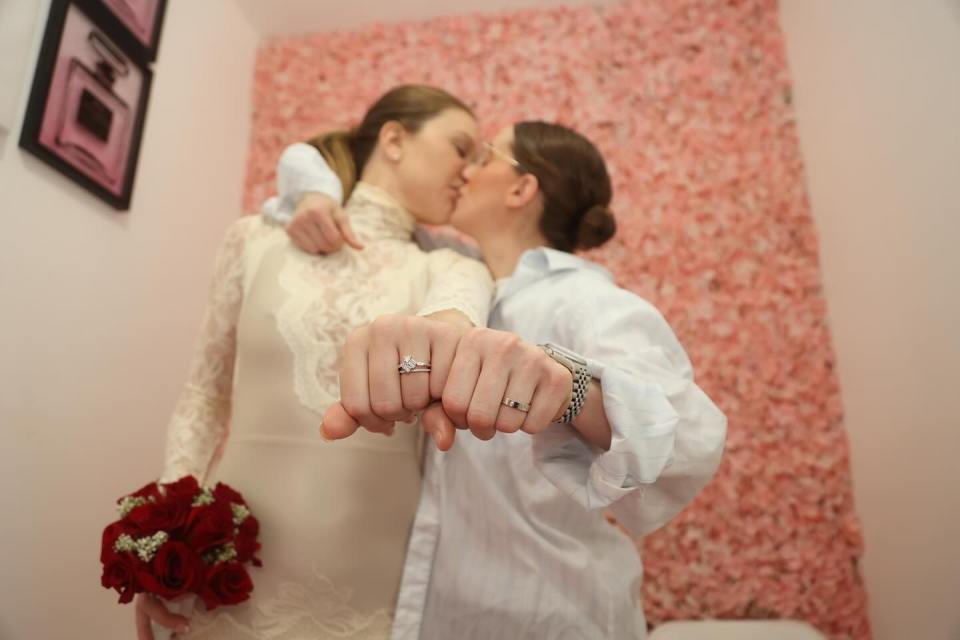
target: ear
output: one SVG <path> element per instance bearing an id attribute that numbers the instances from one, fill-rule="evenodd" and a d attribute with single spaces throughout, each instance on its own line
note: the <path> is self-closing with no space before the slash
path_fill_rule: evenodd
<path id="1" fill-rule="evenodd" d="M 539 182 L 535 175 L 528 173 L 524 173 L 519 176 L 511 186 L 507 194 L 507 205 L 513 208 L 521 208 L 526 206 L 535 200 L 540 195 Z"/>
<path id="2" fill-rule="evenodd" d="M 386 158 L 392 162 L 399 162 L 402 158 L 405 139 L 406 135 L 406 131 L 400 123 L 396 121 L 389 121 L 381 127 L 378 137 L 378 142 Z"/>

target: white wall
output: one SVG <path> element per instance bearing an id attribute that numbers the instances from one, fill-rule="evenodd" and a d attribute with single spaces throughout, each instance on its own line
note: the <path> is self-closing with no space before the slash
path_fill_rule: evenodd
<path id="1" fill-rule="evenodd" d="M 960 2 L 956 0 L 781 0 L 781 19 L 786 34 L 802 146 L 815 221 L 820 234 L 824 279 L 852 450 L 855 493 L 866 536 L 865 574 L 870 598 L 871 618 L 877 640 L 912 639 L 943 640 L 960 638 L 960 361 Z"/>
<path id="2" fill-rule="evenodd" d="M 252 74 L 258 33 L 231 0 L 170 1 L 130 212 L 119 214 L 15 146 L 49 0 L 4 0 L 4 15 L 30 20 L 39 15 L 22 74 L 7 70 L 3 78 L 21 75 L 17 120 L 10 136 L 0 135 L 0 460 L 0 639 L 133 638 L 132 608 L 116 605 L 116 597 L 99 586 L 98 542 L 102 527 L 114 517 L 113 500 L 159 473 L 165 425 L 185 376 L 200 319 L 214 252 L 225 227 L 238 215 L 249 135 Z"/>
<path id="3" fill-rule="evenodd" d="M 20 96 L 24 77 L 28 66 L 32 66 L 32 51 L 31 46 L 39 13 L 39 3 L 19 1 L 15 2 L 1 1 L 0 6 L 0 146 L 4 145 L 1 138 L 12 129 L 18 113 Z M 2 149 L 0 149 L 0 158 L 2 158 Z"/>

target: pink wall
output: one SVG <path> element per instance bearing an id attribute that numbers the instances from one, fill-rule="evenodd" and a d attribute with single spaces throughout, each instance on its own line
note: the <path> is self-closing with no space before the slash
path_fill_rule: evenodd
<path id="1" fill-rule="evenodd" d="M 801 146 L 809 171 L 809 191 L 821 242 L 825 289 L 839 361 L 858 510 L 862 518 L 867 543 L 863 566 L 870 597 L 870 616 L 878 640 L 956 640 L 960 635 L 960 496 L 957 473 L 960 450 L 960 297 L 957 279 L 960 274 L 960 123 L 960 1 L 906 2 L 866 0 L 790 0 L 782 3 L 782 18 L 794 80 Z"/>
<path id="2" fill-rule="evenodd" d="M 15 24 L 29 33 L 18 40 L 27 50 L 12 52 L 24 67 L 0 78 L 18 81 L 19 87 L 2 86 L 0 97 L 16 95 L 16 117 L 9 136 L 0 135 L 0 347 L 0 604 L 0 636 L 3 640 L 134 639 L 133 607 L 117 605 L 117 596 L 100 586 L 99 546 L 103 527 L 116 517 L 115 499 L 160 473 L 166 425 L 186 377 L 207 294 L 214 255 L 227 226 L 240 214 L 240 194 L 250 122 L 249 98 L 258 33 L 231 1 L 169 2 L 130 212 L 119 213 L 16 145 L 50 0 L 4 0 L 0 9 L 0 32 L 12 27 L 3 18 L 21 17 Z"/>
<path id="3" fill-rule="evenodd" d="M 621 229 L 616 240 L 592 256 L 614 270 L 621 283 L 657 304 L 675 327 L 695 363 L 700 383 L 731 417 L 727 453 L 717 478 L 687 512 L 643 543 L 647 576 L 642 595 L 650 620 L 710 617 L 788 617 L 808 620 L 835 638 L 867 638 L 866 595 L 857 567 L 864 546 L 853 505 L 847 440 L 819 270 L 818 245 L 805 190 L 782 35 L 774 1 L 754 0 L 722 3 L 688 0 L 655 0 L 599 8 L 551 9 L 389 26 L 375 25 L 354 31 L 275 39 L 260 50 L 255 77 L 254 125 L 244 206 L 251 211 L 272 191 L 273 165 L 283 146 L 327 128 L 350 125 L 377 95 L 398 82 L 430 82 L 473 101 L 489 132 L 520 117 L 554 119 L 576 126 L 596 141 L 610 162 L 617 194 L 614 203 Z"/>

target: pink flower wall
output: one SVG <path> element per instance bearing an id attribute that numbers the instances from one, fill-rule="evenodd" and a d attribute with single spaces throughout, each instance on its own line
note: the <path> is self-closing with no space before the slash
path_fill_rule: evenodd
<path id="1" fill-rule="evenodd" d="M 639 544 L 647 571 L 641 597 L 650 622 L 701 617 L 806 619 L 833 638 L 869 638 L 864 587 L 857 567 L 864 546 L 853 504 L 847 441 L 819 271 L 817 238 L 808 207 L 783 41 L 774 0 L 647 0 L 603 7 L 568 8 L 437 19 L 425 23 L 371 26 L 355 31 L 286 38 L 267 43 L 258 56 L 254 101 L 255 121 L 244 204 L 251 212 L 272 192 L 275 160 L 284 146 L 326 129 L 352 125 L 375 97 L 399 82 L 425 82 L 444 87 L 474 104 L 489 135 L 505 123 L 526 118 L 554 120 L 575 126 L 595 141 L 607 157 L 615 183 L 615 207 L 620 229 L 614 241 L 589 256 L 612 269 L 620 283 L 659 306 L 692 356 L 699 383 L 730 417 L 726 454 L 716 479 L 680 517 Z"/>

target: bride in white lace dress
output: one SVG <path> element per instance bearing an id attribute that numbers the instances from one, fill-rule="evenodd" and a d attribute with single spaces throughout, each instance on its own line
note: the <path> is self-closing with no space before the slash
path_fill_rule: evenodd
<path id="1" fill-rule="evenodd" d="M 346 211 L 365 249 L 347 249 L 322 258 L 296 250 L 282 228 L 265 224 L 260 216 L 247 216 L 232 224 L 217 259 L 212 292 L 189 380 L 170 424 L 163 479 L 168 482 L 190 473 L 207 483 L 224 481 L 243 493 L 261 524 L 262 568 L 250 570 L 256 587 L 247 603 L 192 613 L 189 632 L 175 636 L 195 640 L 310 640 L 351 638 L 378 639 L 389 635 L 410 530 L 418 502 L 421 481 L 419 429 L 401 429 L 391 438 L 365 433 L 341 442 L 323 442 L 318 430 L 322 414 L 339 396 L 337 357 L 348 332 L 384 314 L 461 313 L 474 324 L 484 324 L 492 290 L 491 278 L 482 264 L 448 250 L 424 253 L 410 240 L 416 223 L 445 223 L 455 206 L 463 170 L 478 138 L 476 121 L 466 106 L 445 92 L 419 85 L 392 89 L 370 108 L 360 126 L 348 133 L 331 134 L 313 141 L 333 167 L 338 167 L 349 197 Z M 143 595 L 138 603 L 138 632 L 145 639 L 144 621 L 161 605 Z"/>

